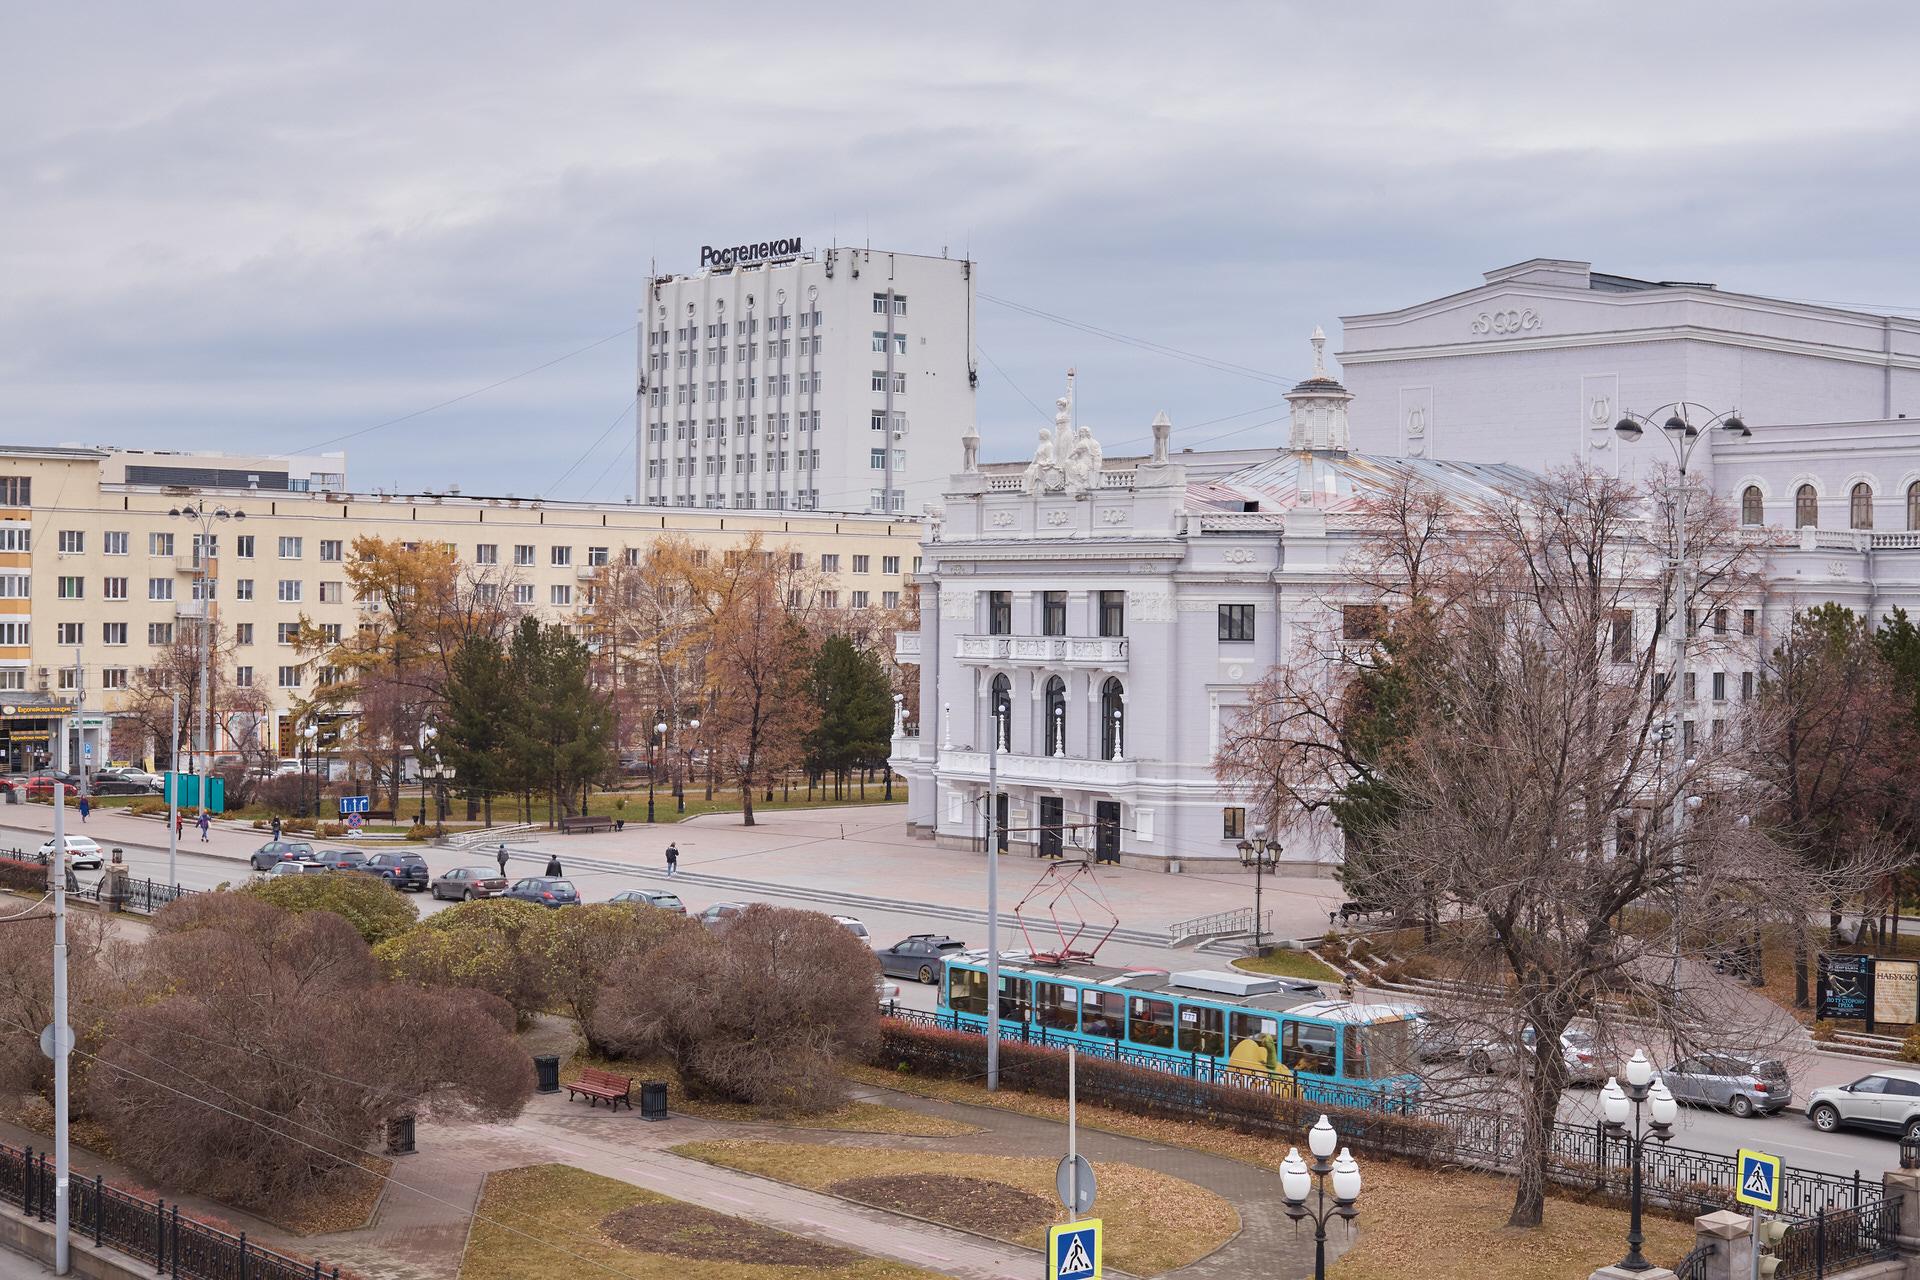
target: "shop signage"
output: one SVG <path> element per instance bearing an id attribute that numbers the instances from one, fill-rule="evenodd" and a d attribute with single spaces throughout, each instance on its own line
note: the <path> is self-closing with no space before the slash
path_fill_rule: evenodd
<path id="1" fill-rule="evenodd" d="M 802 239 L 796 236 L 763 242 L 734 246 L 702 246 L 699 266 L 733 266 L 756 262 L 789 258 L 796 256 L 802 252 Z"/>

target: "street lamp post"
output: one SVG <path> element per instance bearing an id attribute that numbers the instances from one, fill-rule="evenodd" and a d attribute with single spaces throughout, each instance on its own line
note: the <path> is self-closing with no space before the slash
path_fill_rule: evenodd
<path id="1" fill-rule="evenodd" d="M 656 752 L 668 727 L 664 722 L 657 722 L 654 726 L 649 741 L 648 796 L 647 819 L 649 824 L 655 823 L 655 790 L 657 775 Z"/>
<path id="2" fill-rule="evenodd" d="M 430 725 L 425 725 L 420 728 L 418 739 L 417 767 L 420 783 L 420 802 L 416 818 L 416 825 L 424 826 L 426 821 L 428 778 L 427 756 L 438 734 L 438 730 Z"/>
<path id="3" fill-rule="evenodd" d="M 168 518 L 186 520 L 200 527 L 193 560 L 200 606 L 201 674 L 201 702 L 198 719 L 199 800 L 202 812 L 210 812 L 211 738 L 211 625 L 213 618 L 213 595 L 217 581 L 210 574 L 214 543 L 213 530 L 219 523 L 247 518 L 244 510 L 216 505 L 209 507 L 204 498 L 169 509 Z"/>
<path id="4" fill-rule="evenodd" d="M 303 754 L 313 763 L 314 785 L 312 816 L 314 820 L 316 835 L 318 829 L 321 787 L 320 768 L 317 746 L 318 724 L 310 721 L 300 732 L 303 739 Z"/>
<path id="5" fill-rule="evenodd" d="M 1655 1077 L 1653 1066 L 1638 1049 L 1624 1067 L 1625 1087 L 1611 1076 L 1600 1093 L 1605 1128 L 1610 1135 L 1627 1141 L 1630 1164 L 1630 1222 L 1628 1254 L 1617 1266 L 1619 1270 L 1641 1272 L 1653 1267 L 1640 1250 L 1645 1238 L 1642 1229 L 1642 1160 L 1646 1139 L 1653 1138 L 1664 1144 L 1670 1139 L 1677 1106 L 1665 1083 Z"/>
<path id="6" fill-rule="evenodd" d="M 1356 1200 L 1363 1184 L 1359 1168 L 1347 1149 L 1339 1149 L 1338 1159 L 1332 1157 L 1338 1146 L 1338 1135 L 1324 1113 L 1308 1132 L 1308 1145 L 1313 1158 L 1311 1165 L 1301 1157 L 1296 1147 L 1290 1149 L 1279 1170 L 1286 1215 L 1296 1224 L 1312 1220 L 1315 1230 L 1315 1280 L 1325 1280 L 1327 1228 L 1330 1219 L 1341 1218 L 1349 1223 L 1357 1217 Z M 1330 1204 L 1328 1195 L 1329 1183 L 1333 1192 Z"/>
<path id="7" fill-rule="evenodd" d="M 1251 865 L 1255 874 L 1255 908 L 1253 924 L 1255 955 L 1263 954 L 1262 892 L 1264 871 L 1274 869 L 1282 849 L 1280 842 L 1265 838 L 1264 824 L 1255 824 L 1252 829 L 1252 838 L 1239 841 L 1236 847 L 1243 867 Z"/>
<path id="8" fill-rule="evenodd" d="M 676 768 L 675 788 L 676 792 L 677 813 L 685 814 L 685 775 L 691 771 L 693 754 L 697 748 L 697 739 L 701 721 L 697 718 L 692 718 L 687 723 L 687 727 L 694 736 L 694 746 L 688 746 L 684 735 L 675 735 L 678 739 L 675 746 Z"/>

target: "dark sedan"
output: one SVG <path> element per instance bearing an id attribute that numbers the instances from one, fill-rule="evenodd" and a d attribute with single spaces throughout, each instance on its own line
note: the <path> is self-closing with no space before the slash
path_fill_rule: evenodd
<path id="1" fill-rule="evenodd" d="M 433 880 L 429 891 L 435 899 L 446 898 L 467 901 L 495 896 L 507 892 L 508 880 L 491 867 L 461 867 L 448 870 Z"/>
<path id="2" fill-rule="evenodd" d="M 317 860 L 328 869 L 338 871 L 353 871 L 364 870 L 369 856 L 366 852 L 355 849 L 325 849 L 318 852 Z"/>
<path id="3" fill-rule="evenodd" d="M 531 902 L 537 905 L 553 908 L 579 904 L 580 898 L 571 882 L 562 878 L 541 876 L 522 879 L 516 882 L 504 893 L 505 897 Z"/>
<path id="4" fill-rule="evenodd" d="M 627 903 L 664 910 L 682 915 L 687 914 L 683 901 L 675 894 L 659 891 L 631 889 L 621 891 L 613 895 L 608 901 L 615 903 Z"/>
<path id="5" fill-rule="evenodd" d="M 250 857 L 252 870 L 265 872 L 279 862 L 292 860 L 311 862 L 319 860 L 312 845 L 306 842 L 286 841 L 270 841 L 257 848 Z"/>
<path id="6" fill-rule="evenodd" d="M 152 794 L 151 788 L 132 778 L 102 772 L 89 779 L 88 790 L 94 796 L 126 796 L 135 795 L 146 796 Z"/>
<path id="7" fill-rule="evenodd" d="M 396 889 L 409 892 L 425 892 L 429 889 L 430 873 L 424 857 L 417 853 L 380 852 L 371 855 L 360 869 L 365 872 L 379 875 Z"/>
<path id="8" fill-rule="evenodd" d="M 879 950 L 875 953 L 885 974 L 912 978 L 929 984 L 937 982 L 942 972 L 945 956 L 965 949 L 965 943 L 943 935 L 918 934 L 912 935 L 889 948 Z"/>

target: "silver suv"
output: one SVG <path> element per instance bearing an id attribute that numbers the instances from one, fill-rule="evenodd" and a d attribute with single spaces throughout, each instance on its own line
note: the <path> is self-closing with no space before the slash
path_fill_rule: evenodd
<path id="1" fill-rule="evenodd" d="M 1846 1085 L 1813 1089 L 1808 1096 L 1807 1116 L 1821 1132 L 1832 1132 L 1846 1125 L 1903 1135 L 1920 1132 L 1920 1071 L 1906 1068 L 1889 1067 Z"/>

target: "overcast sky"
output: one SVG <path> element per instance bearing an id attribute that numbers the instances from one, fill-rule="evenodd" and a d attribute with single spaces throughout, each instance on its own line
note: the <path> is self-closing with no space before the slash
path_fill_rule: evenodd
<path id="1" fill-rule="evenodd" d="M 1307 333 L 1343 313 L 1390 308 L 1473 285 L 1483 270 L 1534 256 L 1580 257 L 1607 271 L 1901 310 L 1920 310 L 1920 266 L 1911 247 L 1916 186 L 1915 5 L 1626 3 L 1191 5 L 980 3 L 894 6 L 412 3 L 104 5 L 81 2 L 0 10 L 0 439 L 242 451 L 347 447 L 354 484 L 618 499 L 633 491 L 630 419 L 634 314 L 647 268 L 694 270 L 699 246 L 784 236 L 977 258 L 982 293 L 1269 374 L 1224 373 L 982 302 L 979 424 L 990 459 L 1024 450 L 1067 365 L 1080 369 L 1081 415 L 1115 451 L 1168 409 L 1180 444 L 1278 442 L 1278 394 L 1308 368 Z M 366 431 L 601 341 L 601 345 L 446 408 Z"/>

